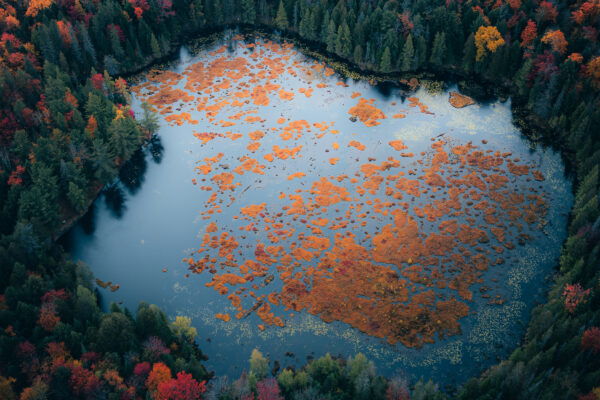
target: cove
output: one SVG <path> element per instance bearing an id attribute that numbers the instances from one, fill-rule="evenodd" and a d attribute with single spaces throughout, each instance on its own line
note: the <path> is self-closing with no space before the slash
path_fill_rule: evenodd
<path id="1" fill-rule="evenodd" d="M 301 366 L 307 358 L 330 354 L 348 356 L 361 352 L 374 362 L 379 372 L 390 376 L 402 372 L 412 378 L 434 379 L 441 383 L 460 383 L 506 356 L 519 340 L 534 302 L 542 301 L 547 279 L 558 257 L 572 198 L 559 153 L 526 140 L 512 123 L 510 101 L 493 101 L 456 109 L 448 101 L 455 84 L 439 91 L 424 82 L 412 92 L 344 79 L 328 66 L 303 55 L 291 45 L 262 38 L 231 36 L 227 39 L 182 57 L 170 70 L 151 70 L 134 90 L 133 108 L 140 113 L 142 100 L 156 107 L 161 119 L 160 144 L 151 155 L 141 154 L 108 193 L 98 198 L 90 214 L 70 232 L 67 239 L 72 256 L 87 263 L 101 283 L 112 282 L 102 292 L 105 303 L 120 302 L 134 310 L 140 301 L 157 304 L 171 316 L 190 316 L 199 332 L 199 345 L 209 357 L 207 365 L 217 373 L 237 377 L 246 366 L 251 349 L 256 347 L 283 366 Z M 128 170 L 146 170 L 127 179 Z"/>

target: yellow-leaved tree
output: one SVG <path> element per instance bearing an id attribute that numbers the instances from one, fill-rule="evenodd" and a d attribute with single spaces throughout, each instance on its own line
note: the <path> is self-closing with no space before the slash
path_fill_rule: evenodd
<path id="1" fill-rule="evenodd" d="M 501 46 L 505 44 L 505 42 L 497 28 L 494 26 L 480 26 L 477 31 L 475 35 L 476 56 L 476 60 L 479 61 L 483 58 L 488 51 L 493 53 Z"/>

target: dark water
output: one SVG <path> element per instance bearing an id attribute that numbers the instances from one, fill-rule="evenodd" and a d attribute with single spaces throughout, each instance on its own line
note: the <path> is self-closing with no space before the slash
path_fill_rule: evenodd
<path id="1" fill-rule="evenodd" d="M 457 90 L 454 86 L 435 94 L 421 87 L 414 95 L 432 114 L 419 112 L 419 107 L 411 107 L 400 89 L 381 91 L 362 81 L 346 81 L 347 88 L 337 84 L 341 78 L 334 74 L 291 74 L 287 71 L 265 81 L 281 85 L 281 89 L 295 93 L 293 101 L 283 100 L 273 91 L 268 106 L 246 105 L 235 109 L 223 107 L 212 122 L 191 103 L 172 105 L 190 113 L 198 123 L 171 127 L 162 119 L 159 136 L 145 152 L 140 152 L 121 173 L 121 179 L 98 198 L 89 214 L 65 238 L 74 259 L 86 261 L 97 278 L 121 285 L 114 293 L 102 288 L 105 302 L 120 302 L 134 310 L 140 301 L 158 304 L 173 320 L 177 314 L 191 317 L 198 331 L 200 348 L 209 356 L 208 366 L 217 373 L 237 377 L 247 364 L 252 347 L 260 349 L 283 366 L 303 364 L 308 357 L 318 357 L 328 352 L 347 356 L 362 352 L 377 365 L 378 372 L 390 376 L 401 371 L 414 379 L 423 376 L 444 383 L 460 383 L 506 356 L 519 341 L 532 306 L 543 299 L 543 292 L 565 236 L 566 217 L 572 203 L 571 190 L 559 154 L 547 148 L 539 147 L 523 138 L 511 121 L 510 102 L 493 102 L 457 109 L 448 104 L 448 91 Z M 199 248 L 209 221 L 234 234 L 249 222 L 238 219 L 241 207 L 265 202 L 273 213 L 291 203 L 279 195 L 308 189 L 311 183 L 323 177 L 352 176 L 371 158 L 377 164 L 398 153 L 386 143 L 400 139 L 416 156 L 402 160 L 404 171 L 420 167 L 418 160 L 432 157 L 432 142 L 443 140 L 450 146 L 472 143 L 507 154 L 544 175 L 543 182 L 524 176 L 511 176 L 510 184 L 522 192 L 540 193 L 546 201 L 546 214 L 525 230 L 532 239 L 502 254 L 505 262 L 483 272 L 482 281 L 474 285 L 469 315 L 459 320 L 462 333 L 413 349 L 362 333 L 351 325 L 337 321 L 329 323 L 304 311 L 290 315 L 279 306 L 271 309 L 285 321 L 285 327 L 267 326 L 263 332 L 257 327 L 262 321 L 254 314 L 238 320 L 226 297 L 204 285 L 213 278 L 207 271 L 187 277 L 188 265 L 181 261 Z M 219 194 L 222 213 L 206 216 L 208 197 L 217 191 L 203 191 L 198 186 L 211 184 L 209 176 L 234 169 L 246 154 L 265 164 L 264 173 L 235 174 L 236 189 Z M 278 133 L 265 135 L 256 154 L 248 153 L 248 133 L 259 129 L 268 132 L 282 116 L 289 121 L 334 122 L 327 134 L 317 140 L 313 131 L 283 142 Z M 178 74 L 199 61 L 208 64 L 219 58 L 247 57 L 261 50 L 273 58 L 280 56 L 258 45 L 251 51 L 235 40 L 221 53 L 208 53 L 222 47 L 218 44 L 192 57 L 183 49 L 181 61 L 171 69 Z M 348 112 L 361 98 L 368 99 L 388 117 L 372 128 L 350 120 Z M 362 231 L 374 233 L 390 222 L 388 217 L 367 218 L 362 227 L 348 227 L 366 247 L 370 246 Z M 263 157 L 275 145 L 290 147 L 303 145 L 297 159 L 266 161 Z M 255 257 L 255 242 L 267 242 L 267 233 L 261 231 L 241 242 L 239 262 Z M 259 123 L 235 120 L 235 126 L 225 127 L 214 124 L 245 109 L 258 109 Z M 292 51 L 284 52 L 286 67 L 309 69 L 316 62 Z M 211 175 L 199 175 L 196 167 L 221 151 L 224 155 Z M 219 137 L 203 145 L 193 132 L 242 133 L 241 139 Z M 494 294 L 502 297 L 503 304 L 490 304 L 489 299 L 479 296 L 479 287 L 490 284 Z M 235 88 L 219 91 L 211 101 L 216 102 L 223 96 L 235 97 Z M 225 322 L 215 318 L 215 313 L 231 313 L 231 321 Z M 356 140 L 367 147 L 363 152 L 347 145 Z M 313 87 L 311 98 L 300 93 L 299 88 Z M 319 217 L 335 220 L 333 207 Z M 343 184 L 353 196 L 360 197 L 346 179 Z M 419 226 L 426 232 L 434 226 L 420 219 Z M 307 176 L 289 181 L 289 175 L 302 171 Z M 281 290 L 282 283 L 275 279 L 271 289 Z M 140 111 L 139 95 L 134 100 L 134 110 Z M 334 166 L 328 162 L 333 156 L 340 159 Z M 391 118 L 398 113 L 406 114 L 402 119 Z M 323 234 L 333 240 L 334 231 Z M 184 79 L 175 86 L 184 88 Z"/>

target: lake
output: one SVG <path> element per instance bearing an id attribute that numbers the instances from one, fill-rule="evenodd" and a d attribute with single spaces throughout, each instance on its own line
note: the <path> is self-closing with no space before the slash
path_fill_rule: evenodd
<path id="1" fill-rule="evenodd" d="M 133 109 L 139 117 L 143 100 L 159 111 L 161 126 L 158 137 L 121 171 L 121 179 L 96 200 L 91 210 L 64 239 L 74 259 L 85 261 L 98 278 L 105 305 L 116 301 L 134 310 L 140 301 L 157 304 L 172 318 L 179 314 L 192 318 L 209 370 L 235 378 L 247 367 L 251 350 L 256 347 L 282 366 L 297 366 L 326 353 L 347 356 L 362 352 L 388 377 L 400 373 L 411 378 L 431 378 L 441 383 L 461 383 L 507 355 L 519 342 L 533 305 L 541 301 L 566 233 L 567 216 L 572 203 L 571 185 L 558 152 L 527 140 L 513 124 L 510 100 L 453 106 L 448 100 L 470 101 L 457 94 L 457 85 L 413 81 L 414 91 L 343 78 L 327 65 L 304 55 L 292 45 L 264 38 L 231 35 L 192 54 L 182 48 L 180 60 L 166 70 L 150 70 L 133 89 Z"/>

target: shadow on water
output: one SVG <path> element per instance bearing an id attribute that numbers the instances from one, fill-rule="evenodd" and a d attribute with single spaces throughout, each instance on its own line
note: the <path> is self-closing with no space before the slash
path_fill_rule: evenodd
<path id="1" fill-rule="evenodd" d="M 92 235 L 95 230 L 96 226 L 96 222 L 95 218 L 96 214 L 96 201 L 90 207 L 88 211 L 82 216 L 78 223 L 78 224 L 86 235 Z"/>
<path id="2" fill-rule="evenodd" d="M 133 155 L 130 160 L 125 163 L 121 169 L 119 175 L 119 179 L 122 184 L 132 195 L 138 192 L 144 180 L 144 176 L 147 169 L 147 164 L 146 155 L 142 149 L 138 149 Z"/>
<path id="3" fill-rule="evenodd" d="M 106 187 L 103 192 L 105 203 L 107 207 L 115 218 L 120 219 L 123 215 L 126 209 L 126 201 L 125 194 L 118 181 Z"/>
<path id="4" fill-rule="evenodd" d="M 162 160 L 164 153 L 164 147 L 162 143 L 161 138 L 157 135 L 153 135 L 148 144 L 148 151 L 152 159 L 156 164 L 160 164 Z"/>
<path id="5" fill-rule="evenodd" d="M 92 204 L 87 211 L 78 221 L 75 227 L 72 228 L 71 232 L 63 236 L 59 241 L 65 248 L 70 249 L 72 244 L 72 237 L 75 228 L 80 229 L 83 234 L 87 236 L 93 235 L 96 229 L 96 217 L 98 213 L 98 207 L 103 197 L 106 207 L 114 218 L 121 219 L 127 209 L 127 197 L 124 189 L 126 189 L 130 195 L 135 195 L 139 192 L 143 185 L 148 167 L 148 155 L 155 164 L 160 164 L 164 154 L 164 147 L 159 136 L 155 135 L 148 141 L 146 146 L 136 151 L 129 161 L 122 166 L 117 180 L 104 188 L 98 197 Z"/>

